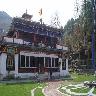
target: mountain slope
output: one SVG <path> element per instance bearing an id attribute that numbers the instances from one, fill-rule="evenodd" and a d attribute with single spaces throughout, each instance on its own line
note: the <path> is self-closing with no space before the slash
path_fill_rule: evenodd
<path id="1" fill-rule="evenodd" d="M 0 29 L 2 33 L 3 28 L 5 32 L 7 32 L 9 28 L 12 21 L 12 17 L 9 16 L 6 12 L 2 11 L 0 11 Z M 1 32 L 0 34 L 2 34 Z"/>

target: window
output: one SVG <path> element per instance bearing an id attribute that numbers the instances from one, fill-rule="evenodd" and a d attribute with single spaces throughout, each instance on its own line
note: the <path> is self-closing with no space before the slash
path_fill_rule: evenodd
<path id="1" fill-rule="evenodd" d="M 47 57 L 45 59 L 45 66 L 47 67 L 51 67 L 51 58 Z"/>
<path id="2" fill-rule="evenodd" d="M 21 66 L 19 67 L 25 67 L 25 56 L 23 55 L 21 55 Z"/>
<path id="3" fill-rule="evenodd" d="M 39 67 L 44 67 L 44 58 L 42 57 L 38 57 L 38 61 Z"/>
<path id="4" fill-rule="evenodd" d="M 35 57 L 31 56 L 30 57 L 30 67 L 35 67 Z"/>
<path id="5" fill-rule="evenodd" d="M 26 67 L 29 67 L 29 56 L 26 56 Z"/>
<path id="6" fill-rule="evenodd" d="M 48 67 L 48 58 L 46 56 L 45 61 L 45 67 Z"/>
<path id="7" fill-rule="evenodd" d="M 58 58 L 55 58 L 55 67 L 58 67 L 59 66 L 58 62 Z"/>
<path id="8" fill-rule="evenodd" d="M 34 57 L 34 67 L 39 67 L 39 58 L 38 57 Z"/>
<path id="9" fill-rule="evenodd" d="M 52 58 L 52 67 L 56 67 L 54 65 L 54 58 Z"/>
<path id="10" fill-rule="evenodd" d="M 63 59 L 62 62 L 62 70 L 66 70 L 66 59 Z"/>
<path id="11" fill-rule="evenodd" d="M 48 58 L 48 64 L 50 68 L 51 66 L 51 58 Z"/>

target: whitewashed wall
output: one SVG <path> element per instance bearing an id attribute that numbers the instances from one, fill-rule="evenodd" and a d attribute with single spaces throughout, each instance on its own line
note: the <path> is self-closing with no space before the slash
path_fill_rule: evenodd
<path id="1" fill-rule="evenodd" d="M 1 66 L 0 71 L 4 78 L 7 74 L 6 67 L 6 61 L 7 55 L 4 53 L 2 53 L 0 57 L 0 66 L 1 64 L 0 68 Z"/>
<path id="2" fill-rule="evenodd" d="M 0 74 L 4 75 L 2 76 L 4 77 L 8 76 L 8 71 L 6 69 L 6 64 L 7 54 L 6 53 L 2 53 L 0 57 Z M 18 54 L 16 54 L 15 57 L 15 70 L 14 71 L 10 71 L 10 75 L 11 74 L 17 75 L 18 73 Z"/>
<path id="3" fill-rule="evenodd" d="M 0 75 L 1 73 L 1 66 L 2 68 L 1 63 L 1 54 L 0 57 Z"/>
<path id="4" fill-rule="evenodd" d="M 38 52 L 40 53 L 32 52 L 21 51 L 20 54 L 21 55 L 29 56 L 40 57 L 48 57 L 52 58 L 50 57 L 57 58 L 58 58 L 58 56 L 54 54 L 50 54 L 50 55 L 43 53 L 42 53 Z"/>

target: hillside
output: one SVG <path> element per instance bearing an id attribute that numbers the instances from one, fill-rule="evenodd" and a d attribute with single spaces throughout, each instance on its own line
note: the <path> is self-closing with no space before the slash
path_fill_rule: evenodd
<path id="1" fill-rule="evenodd" d="M 8 30 L 12 21 L 12 17 L 11 17 L 5 12 L 4 11 L 0 11 L 0 34 L 5 34 Z M 4 31 L 3 30 L 4 30 Z M 3 32 L 3 33 L 2 33 Z"/>

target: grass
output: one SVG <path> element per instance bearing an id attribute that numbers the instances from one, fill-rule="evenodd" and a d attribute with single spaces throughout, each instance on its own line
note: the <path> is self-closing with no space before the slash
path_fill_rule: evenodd
<path id="1" fill-rule="evenodd" d="M 96 87 L 93 92 L 93 94 L 96 94 Z"/>
<path id="2" fill-rule="evenodd" d="M 65 94 L 71 95 L 72 94 L 68 94 L 66 91 L 66 90 L 59 88 L 59 91 Z"/>
<path id="3" fill-rule="evenodd" d="M 42 92 L 42 88 L 37 88 L 36 87 L 40 86 L 38 87 L 44 87 L 45 85 L 45 83 L 37 83 L 29 82 L 31 83 L 26 83 L 12 84 L 0 84 L 0 94 L 2 94 L 2 96 L 31 96 L 31 90 L 35 88 L 36 88 L 36 90 L 33 92 L 35 92 L 35 96 L 44 96 Z M 65 82 L 64 85 L 61 86 L 64 86 L 71 83 L 72 84 L 78 84 L 76 83 L 80 82 L 78 83 L 86 81 L 91 81 L 96 80 L 96 76 L 95 78 L 94 76 L 90 74 L 91 75 L 82 74 L 84 75 L 79 75 L 75 73 L 71 75 L 73 76 L 71 77 L 76 77 L 72 80 L 67 81 L 63 81 Z M 78 91 L 77 92 L 81 90 L 82 90 L 84 89 L 79 89 L 75 90 L 74 88 L 74 91 Z M 94 93 L 96 94 L 96 89 L 95 87 Z M 64 90 L 60 90 L 63 91 L 64 93 Z M 86 88 L 85 91 L 87 91 Z M 69 89 L 71 89 L 70 87 Z"/>
<path id="4" fill-rule="evenodd" d="M 40 84 L 38 83 L 34 83 L 30 82 L 32 83 L 26 83 L 22 84 L 24 83 L 14 84 L 0 84 L 0 94 L 2 94 L 2 96 L 31 96 L 31 90 L 37 87 L 38 86 L 43 85 L 44 87 L 44 83 Z M 42 96 L 41 94 L 40 96 Z"/>
<path id="5" fill-rule="evenodd" d="M 86 93 L 92 88 L 82 88 L 72 89 L 70 88 L 74 88 L 74 86 L 67 86 L 71 84 L 75 85 L 76 84 L 86 81 L 96 81 L 96 77 L 93 76 L 95 75 L 90 74 L 86 75 L 88 74 L 77 75 L 79 74 L 73 73 L 70 75 L 75 78 L 72 79 L 74 80 L 66 81 L 66 85 L 64 82 L 64 85 L 63 84 L 59 90 L 63 93 L 70 95 L 72 94 L 66 93 L 67 92 L 63 89 L 61 88 L 64 86 L 66 86 L 66 88 L 71 90 L 72 92 L 81 93 Z M 93 93 L 96 94 L 96 87 Z M 67 82 L 68 82 L 68 83 L 67 84 Z"/>
<path id="6" fill-rule="evenodd" d="M 71 75 L 73 76 L 71 77 L 75 77 L 73 78 L 73 82 L 78 82 L 91 81 L 95 81 L 96 79 L 96 77 L 93 76 L 95 75 L 89 74 L 88 75 L 86 74 L 79 75 L 75 73 Z"/>
<path id="7" fill-rule="evenodd" d="M 91 88 L 79 88 L 75 89 L 71 89 L 71 92 L 82 93 L 88 93 Z"/>
<path id="8" fill-rule="evenodd" d="M 42 88 L 46 87 L 45 86 L 45 84 L 39 84 L 39 86 L 35 89 L 34 94 L 34 96 L 44 96 L 44 94 L 42 92 Z"/>
<path id="9" fill-rule="evenodd" d="M 44 94 L 42 92 L 42 88 L 36 88 L 36 90 L 34 92 L 34 96 L 44 96 Z"/>
<path id="10" fill-rule="evenodd" d="M 74 86 L 67 86 L 66 89 L 76 88 Z"/>

